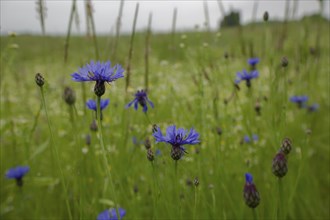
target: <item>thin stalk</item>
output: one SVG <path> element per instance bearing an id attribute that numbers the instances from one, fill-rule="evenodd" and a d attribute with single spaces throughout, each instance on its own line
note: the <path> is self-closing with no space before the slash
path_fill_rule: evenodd
<path id="1" fill-rule="evenodd" d="M 65 184 L 63 171 L 60 163 L 60 159 L 59 154 L 57 148 L 55 145 L 54 138 L 50 122 L 50 118 L 49 118 L 45 100 L 43 89 L 43 87 L 40 87 L 41 94 L 42 98 L 42 101 L 44 108 L 47 120 L 48 128 L 50 133 L 52 154 L 52 158 L 54 158 L 54 151 L 55 153 L 56 160 L 59 170 L 61 179 L 61 183 L 64 190 L 64 192 L 66 196 L 65 200 L 66 202 L 67 210 L 69 215 L 69 219 L 72 220 L 72 215 L 70 206 L 68 196 L 66 184 Z"/>
<path id="2" fill-rule="evenodd" d="M 76 0 L 73 0 L 72 3 L 72 5 L 70 15 L 69 23 L 66 39 L 65 44 L 64 57 L 64 61 L 66 64 L 68 56 L 69 41 L 71 33 L 71 30 L 73 19 L 74 14 L 76 10 Z"/>
<path id="3" fill-rule="evenodd" d="M 106 170 L 108 177 L 110 181 L 111 188 L 114 199 L 116 205 L 115 206 L 117 216 L 121 216 L 119 214 L 118 208 L 116 203 L 117 199 L 116 193 L 114 189 L 114 186 L 112 177 L 108 164 L 108 160 L 106 155 L 106 151 L 104 145 L 103 138 L 103 134 L 101 120 L 101 97 L 98 97 L 97 100 L 97 119 L 98 125 L 99 139 L 101 147 L 103 152 L 102 152 L 104 163 L 104 169 Z"/>
<path id="4" fill-rule="evenodd" d="M 204 0 L 203 2 L 204 14 L 205 18 L 205 22 L 204 24 L 207 32 L 210 32 L 210 20 L 209 13 L 208 9 L 207 0 Z"/>
<path id="5" fill-rule="evenodd" d="M 151 162 L 153 174 L 153 189 L 154 187 L 153 192 L 153 211 L 154 209 L 153 215 L 153 219 L 157 219 L 157 215 L 156 217 L 157 211 L 157 204 L 158 190 L 156 177 L 157 173 L 155 169 L 154 161 Z"/>
<path id="6" fill-rule="evenodd" d="M 280 177 L 278 180 L 278 192 L 279 197 L 278 202 L 277 215 L 277 219 L 279 219 L 279 220 L 284 218 L 283 213 L 284 213 L 283 210 L 283 205 L 282 207 L 283 201 L 283 190 L 282 181 Z"/>
<path id="7" fill-rule="evenodd" d="M 152 17 L 152 13 L 149 14 L 148 26 L 147 33 L 146 32 L 145 47 L 145 80 L 145 88 L 147 92 L 149 89 L 149 59 L 150 45 L 151 27 Z"/>
<path id="8" fill-rule="evenodd" d="M 89 11 L 89 16 L 91 24 L 92 31 L 92 35 L 94 43 L 95 53 L 97 61 L 99 58 L 99 54 L 97 42 L 96 33 L 95 27 L 94 20 L 91 8 Z"/>
<path id="9" fill-rule="evenodd" d="M 172 20 L 172 24 L 171 39 L 171 48 L 169 49 L 174 50 L 175 50 L 175 34 L 176 28 L 177 12 L 177 8 L 174 8 Z"/>
<path id="10" fill-rule="evenodd" d="M 253 210 L 253 218 L 254 220 L 258 220 L 258 214 L 256 208 L 251 209 Z"/>
<path id="11" fill-rule="evenodd" d="M 112 48 L 112 52 L 111 57 L 114 61 L 116 57 L 116 55 L 117 49 L 120 32 L 121 22 L 122 13 L 124 4 L 124 0 L 121 0 L 120 3 L 119 11 L 116 24 L 116 34 L 114 42 Z"/>
<path id="12" fill-rule="evenodd" d="M 135 10 L 135 14 L 133 24 L 131 37 L 130 41 L 130 45 L 128 58 L 126 72 L 127 77 L 126 78 L 126 83 L 125 90 L 127 93 L 127 90 L 130 84 L 130 79 L 131 71 L 130 73 L 131 65 L 131 61 L 133 53 L 133 45 L 135 34 L 136 25 L 139 9 L 139 3 L 137 3 L 136 6 Z"/>
<path id="13" fill-rule="evenodd" d="M 198 218 L 196 216 L 197 202 L 198 193 L 197 190 L 197 186 L 195 186 L 194 189 L 194 203 L 193 218 L 194 220 Z"/>

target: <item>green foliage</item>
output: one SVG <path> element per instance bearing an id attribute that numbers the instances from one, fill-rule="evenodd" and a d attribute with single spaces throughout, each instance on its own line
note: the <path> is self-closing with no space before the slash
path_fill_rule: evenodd
<path id="1" fill-rule="evenodd" d="M 272 160 L 279 149 L 283 138 L 289 137 L 293 143 L 288 162 L 288 172 L 281 180 L 281 215 L 289 219 L 329 219 L 329 186 L 330 182 L 329 163 L 329 67 L 330 51 L 328 22 L 302 22 L 288 23 L 286 39 L 281 50 L 276 47 L 282 28 L 281 24 L 265 24 L 237 29 L 226 29 L 219 33 L 176 33 L 176 48 L 170 48 L 172 36 L 164 34 L 151 35 L 149 97 L 155 104 L 146 117 L 141 110 L 125 109 L 125 105 L 133 98 L 133 94 L 144 85 L 144 62 L 143 58 L 145 33 L 136 34 L 131 69 L 131 87 L 125 95 L 125 79 L 120 79 L 107 88 L 103 98 L 110 98 L 110 105 L 103 112 L 103 133 L 105 146 L 116 193 L 116 199 L 111 193 L 110 183 L 102 160 L 102 150 L 95 132 L 90 131 L 89 127 L 96 114 L 86 109 L 83 97 L 96 99 L 93 92 L 94 83 L 77 83 L 72 81 L 70 75 L 95 57 L 92 38 L 78 37 L 71 38 L 67 65 L 63 63 L 65 37 L 29 36 L 1 37 L 1 84 L 0 127 L 1 160 L 0 219 L 69 219 L 65 200 L 68 196 L 74 219 L 94 219 L 103 210 L 118 205 L 127 211 L 126 219 L 252 219 L 254 215 L 251 209 L 245 205 L 243 197 L 244 173 L 252 173 L 261 198 L 256 214 L 259 219 L 276 219 L 279 200 L 278 180 L 272 173 Z M 170 147 L 163 143 L 155 144 L 151 131 L 154 122 L 164 130 L 170 123 L 185 128 L 193 127 L 200 133 L 202 142 L 199 146 L 186 146 L 187 154 L 179 161 L 175 173 L 175 164 L 170 155 Z M 44 91 L 49 115 L 68 193 L 64 194 L 56 164 L 52 159 L 47 121 L 44 111 L 40 109 L 41 95 L 33 77 L 39 71 L 45 78 Z M 257 67 L 260 74 L 249 89 L 241 82 L 239 91 L 232 86 L 237 72 L 248 67 L 247 60 L 250 56 L 242 54 L 242 47 L 261 59 Z M 30 171 L 24 178 L 24 186 L 19 190 L 14 181 L 4 178 L 6 170 L 16 165 L 30 165 Z M 309 104 L 318 103 L 321 108 L 316 112 L 309 112 L 289 102 L 290 95 L 309 95 Z M 129 47 L 129 36 L 121 36 L 118 42 L 117 58 L 111 61 L 125 66 Z M 102 61 L 108 60 L 111 54 L 111 38 L 99 35 L 100 55 Z M 147 158 L 147 151 L 141 143 L 147 136 L 151 139 L 152 150 L 161 149 L 161 155 L 156 155 L 152 165 Z M 66 85 L 74 89 L 77 98 L 73 110 L 62 98 Z M 240 143 L 245 134 L 258 134 L 259 140 L 250 144 Z M 280 67 L 282 56 L 288 57 L 289 65 L 285 68 Z M 310 53 L 310 48 L 314 48 L 317 40 L 320 45 L 318 53 Z M 197 187 L 185 183 L 196 178 L 200 181 Z M 254 110 L 257 101 L 260 105 L 260 117 Z M 91 144 L 87 146 L 85 139 L 88 133 L 91 137 Z M 322 26 L 320 39 L 315 33 Z M 132 137 L 137 137 L 138 144 L 132 144 Z M 219 127 L 223 130 L 221 136 L 216 132 Z M 237 37 L 239 33 L 244 33 L 243 38 Z M 223 56 L 226 51 L 228 58 Z"/>

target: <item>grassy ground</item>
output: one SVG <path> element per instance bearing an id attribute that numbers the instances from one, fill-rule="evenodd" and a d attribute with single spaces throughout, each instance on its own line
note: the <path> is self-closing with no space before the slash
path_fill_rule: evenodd
<path id="1" fill-rule="evenodd" d="M 207 33 L 198 31 L 191 33 L 177 33 L 172 40 L 171 35 L 157 34 L 151 35 L 150 58 L 149 97 L 154 103 L 156 108 L 148 110 L 148 119 L 141 110 L 125 109 L 125 105 L 132 100 L 136 90 L 144 88 L 144 52 L 145 34 L 136 34 L 131 70 L 131 83 L 125 94 L 125 77 L 108 86 L 104 98 L 110 98 L 110 106 L 103 111 L 103 136 L 115 191 L 111 191 L 111 184 L 104 166 L 98 135 L 89 128 L 94 116 L 93 112 L 85 107 L 84 99 L 94 98 L 93 83 L 78 83 L 72 81 L 70 75 L 91 60 L 96 59 L 92 40 L 84 37 L 71 37 L 68 62 L 64 64 L 64 38 L 29 36 L 1 37 L 1 118 L 0 122 L 1 164 L 0 170 L 1 198 L 0 219 L 69 219 L 66 203 L 67 198 L 74 219 L 94 219 L 103 210 L 117 205 L 128 211 L 124 219 L 278 219 L 329 219 L 329 186 L 330 182 L 329 163 L 329 77 L 329 22 L 306 20 L 288 24 L 285 38 L 281 44 L 282 24 L 260 24 L 236 29 L 225 29 L 218 33 Z M 168 125 L 175 124 L 186 129 L 193 127 L 201 134 L 201 144 L 194 146 L 186 146 L 187 154 L 179 161 L 176 174 L 174 161 L 170 157 L 170 147 L 163 143 L 156 144 L 152 135 L 152 126 L 155 122 L 164 132 Z M 293 149 L 288 158 L 288 174 L 281 179 L 283 190 L 280 196 L 278 189 L 278 178 L 271 172 L 272 160 L 279 149 L 284 136 L 293 140 Z M 55 146 L 58 150 L 67 192 L 63 190 L 61 177 L 56 161 L 52 155 L 50 135 L 39 89 L 35 84 L 34 77 L 37 72 L 42 73 L 47 82 L 44 87 L 46 103 L 54 136 Z M 261 62 L 257 65 L 260 76 L 253 80 L 250 89 L 241 81 L 239 91 L 232 85 L 237 73 L 244 68 L 248 69 L 247 59 L 254 56 L 259 57 Z M 246 171 L 252 174 L 261 198 L 256 214 L 244 204 L 243 193 Z M 29 165 L 31 170 L 24 178 L 23 188 L 16 186 L 15 181 L 6 179 L 5 174 L 8 169 L 17 165 Z M 112 64 L 118 63 L 126 67 L 130 36 L 123 36 L 119 39 L 117 57 L 111 57 Z M 315 113 L 299 108 L 288 100 L 294 95 L 309 95 L 308 104 L 318 103 L 320 107 Z M 98 44 L 102 61 L 110 60 L 112 38 L 98 36 Z M 75 89 L 77 100 L 73 110 L 63 100 L 62 96 L 65 85 Z M 151 164 L 146 157 L 146 151 L 142 143 L 148 136 L 151 140 L 153 152 L 160 149 L 160 153 Z M 257 134 L 260 140 L 250 143 L 242 142 L 243 136 Z M 286 68 L 281 67 L 281 60 L 285 55 L 290 63 Z M 261 107 L 261 116 L 256 115 L 255 108 L 257 101 Z M 189 184 L 196 176 L 199 180 L 198 188 Z M 91 144 L 87 145 L 84 138 L 91 134 Z M 222 129 L 222 135 L 217 134 L 217 127 Z M 134 136 L 139 143 L 132 142 Z M 277 216 L 279 206 L 281 216 Z"/>

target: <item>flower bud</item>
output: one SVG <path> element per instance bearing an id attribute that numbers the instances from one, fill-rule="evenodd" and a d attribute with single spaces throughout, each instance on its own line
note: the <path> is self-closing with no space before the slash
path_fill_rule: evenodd
<path id="1" fill-rule="evenodd" d="M 171 150 L 171 156 L 173 160 L 178 160 L 182 158 L 180 157 L 182 157 L 184 153 L 180 147 L 175 147 L 173 146 Z"/>
<path id="2" fill-rule="evenodd" d="M 245 176 L 246 178 L 246 182 L 244 186 L 243 195 L 246 205 L 247 205 L 251 208 L 255 208 L 259 205 L 260 201 L 260 196 L 258 192 L 254 183 L 253 182 L 253 178 L 251 174 L 250 173 L 246 173 Z"/>
<path id="3" fill-rule="evenodd" d="M 265 22 L 268 21 L 269 17 L 269 15 L 268 11 L 265 11 L 263 15 L 263 19 Z"/>
<path id="4" fill-rule="evenodd" d="M 75 102 L 76 98 L 75 93 L 73 89 L 69 87 L 65 87 L 64 91 L 63 98 L 68 105 L 73 105 Z"/>
<path id="5" fill-rule="evenodd" d="M 147 158 L 149 161 L 153 161 L 154 159 L 154 154 L 152 150 L 151 149 L 150 147 L 147 151 Z"/>
<path id="6" fill-rule="evenodd" d="M 44 80 L 43 76 L 39 73 L 38 72 L 35 76 L 35 81 L 38 86 L 41 87 L 44 85 Z"/>
<path id="7" fill-rule="evenodd" d="M 284 138 L 283 142 L 282 140 L 281 150 L 280 148 L 281 152 L 282 152 L 286 155 L 288 155 L 290 152 L 292 148 L 292 143 L 290 139 L 288 138 Z"/>
<path id="8" fill-rule="evenodd" d="M 101 97 L 105 92 L 105 86 L 104 81 L 96 81 L 96 83 L 94 87 L 94 93 L 99 97 Z"/>
<path id="9" fill-rule="evenodd" d="M 288 61 L 287 57 L 283 56 L 285 57 L 282 57 L 281 62 L 282 67 L 287 67 L 289 62 Z"/>
<path id="10" fill-rule="evenodd" d="M 277 153 L 273 160 L 272 167 L 272 171 L 274 175 L 280 178 L 286 175 L 287 171 L 288 171 L 287 162 L 286 158 L 284 153 L 280 151 L 281 152 Z"/>

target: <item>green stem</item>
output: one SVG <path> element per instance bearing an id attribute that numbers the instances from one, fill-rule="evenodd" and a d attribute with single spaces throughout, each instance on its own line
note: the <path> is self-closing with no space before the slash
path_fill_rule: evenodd
<path id="1" fill-rule="evenodd" d="M 97 99 L 97 119 L 98 125 L 99 139 L 100 143 L 103 153 L 102 152 L 104 163 L 105 169 L 107 173 L 108 177 L 110 181 L 111 188 L 113 197 L 116 205 L 115 206 L 117 216 L 120 216 L 116 202 L 117 201 L 116 198 L 117 198 L 116 193 L 114 189 L 114 186 L 111 173 L 109 167 L 108 158 L 107 160 L 106 151 L 104 145 L 103 138 L 103 134 L 101 120 L 101 99 L 100 95 Z"/>
<path id="2" fill-rule="evenodd" d="M 197 186 L 194 187 L 195 191 L 194 189 L 195 192 L 194 197 L 194 203 L 193 218 L 194 220 L 198 218 L 196 216 L 197 202 L 197 196 L 198 198 L 197 192 L 198 194 L 197 190 Z"/>
<path id="3" fill-rule="evenodd" d="M 61 183 L 64 190 L 66 196 L 65 201 L 66 199 L 66 204 L 69 216 L 69 219 L 71 220 L 73 219 L 72 216 L 71 210 L 68 197 L 67 188 L 64 180 L 64 176 L 62 168 L 60 164 L 60 159 L 57 147 L 55 147 L 54 137 L 53 134 L 47 109 L 44 95 L 43 88 L 44 87 L 40 87 L 41 94 L 42 98 L 42 102 L 44 107 L 48 125 L 49 130 L 50 134 L 51 140 L 52 157 L 54 158 L 54 151 L 55 153 L 56 161 L 58 166 L 61 178 Z"/>
<path id="4" fill-rule="evenodd" d="M 278 180 L 278 191 L 279 195 L 278 204 L 277 215 L 277 219 L 283 219 L 284 216 L 282 216 L 283 214 L 283 205 L 282 207 L 283 201 L 283 192 L 282 181 L 280 177 Z"/>
<path id="5" fill-rule="evenodd" d="M 253 218 L 254 220 L 258 220 L 258 214 L 256 208 L 253 208 Z"/>

